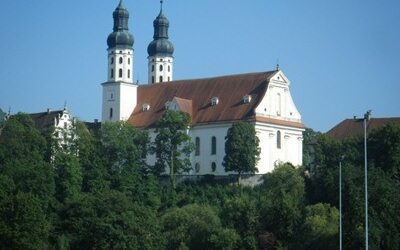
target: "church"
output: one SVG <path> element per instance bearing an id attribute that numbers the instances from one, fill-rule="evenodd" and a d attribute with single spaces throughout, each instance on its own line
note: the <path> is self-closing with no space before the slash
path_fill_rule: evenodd
<path id="1" fill-rule="evenodd" d="M 260 160 L 257 166 L 259 174 L 271 172 L 276 164 L 282 162 L 289 162 L 296 166 L 302 165 L 302 144 L 304 127 L 301 116 L 294 103 L 290 91 L 290 81 L 279 67 L 270 71 L 213 77 L 201 79 L 173 80 L 174 47 L 168 36 L 169 22 L 163 12 L 161 0 L 161 10 L 153 22 L 154 36 L 147 49 L 148 55 L 148 83 L 138 84 L 133 81 L 134 52 L 133 54 L 134 37 L 128 30 L 129 13 L 121 1 L 113 13 L 114 24 L 112 33 L 107 37 L 108 53 L 108 74 L 107 81 L 102 84 L 102 122 L 111 121 L 126 121 L 136 127 L 149 130 L 150 136 L 154 139 L 154 126 L 166 110 L 177 110 L 185 112 L 191 116 L 191 123 L 188 133 L 197 147 L 191 155 L 192 169 L 189 174 L 207 174 L 222 175 L 233 174 L 225 171 L 222 164 L 225 153 L 225 137 L 229 128 L 237 121 L 245 121 L 253 124 L 260 142 Z M 154 156 L 149 155 L 147 160 L 150 165 L 155 162 Z"/>

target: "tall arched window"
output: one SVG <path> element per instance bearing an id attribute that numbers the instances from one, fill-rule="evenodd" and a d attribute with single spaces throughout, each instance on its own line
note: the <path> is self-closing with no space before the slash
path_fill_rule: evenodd
<path id="1" fill-rule="evenodd" d="M 153 63 L 151 70 L 153 73 L 155 68 L 154 64 Z"/>
<path id="2" fill-rule="evenodd" d="M 152 83 L 154 83 L 154 80 L 155 82 L 154 76 L 152 76 Z"/>
<path id="3" fill-rule="evenodd" d="M 128 68 L 127 77 L 130 78 L 130 70 Z"/>
<path id="4" fill-rule="evenodd" d="M 159 65 L 159 70 L 162 71 L 163 71 L 163 65 Z"/>
<path id="5" fill-rule="evenodd" d="M 195 139 L 195 155 L 198 156 L 200 155 L 200 139 L 201 138 L 197 137 Z"/>
<path id="6" fill-rule="evenodd" d="M 163 82 L 163 77 L 161 75 L 159 78 L 159 82 Z"/>
<path id="7" fill-rule="evenodd" d="M 211 140 L 211 154 L 214 155 L 216 154 L 216 138 L 214 135 Z"/>
<path id="8" fill-rule="evenodd" d="M 114 62 L 114 57 L 111 57 L 110 65 L 111 64 L 115 63 Z"/>
<path id="9" fill-rule="evenodd" d="M 195 164 L 195 169 L 196 173 L 200 172 L 200 164 L 198 163 Z"/>
<path id="10" fill-rule="evenodd" d="M 214 162 L 212 162 L 211 167 L 212 172 L 215 172 L 216 170 L 216 163 Z"/>
<path id="11" fill-rule="evenodd" d="M 129 57 L 128 59 L 128 65 L 129 63 L 129 66 L 131 61 Z"/>
<path id="12" fill-rule="evenodd" d="M 170 81 L 170 77 L 168 75 L 168 81 Z"/>
<path id="13" fill-rule="evenodd" d="M 113 116 L 113 108 L 110 108 L 109 113 L 109 119 L 111 120 Z"/>
<path id="14" fill-rule="evenodd" d="M 168 65 L 168 72 L 170 72 L 170 65 Z"/>
<path id="15" fill-rule="evenodd" d="M 278 129 L 277 134 L 277 142 L 276 140 L 277 148 L 280 149 L 281 149 L 281 133 Z"/>
<path id="16" fill-rule="evenodd" d="M 121 79 L 123 75 L 122 70 L 123 69 L 119 69 L 119 76 Z"/>
<path id="17" fill-rule="evenodd" d="M 282 109 L 281 94 L 279 93 L 277 93 L 277 115 L 280 116 L 281 114 Z"/>
<path id="18" fill-rule="evenodd" d="M 123 58 L 121 57 L 119 57 L 119 63 L 122 64 L 123 62 Z"/>
<path id="19" fill-rule="evenodd" d="M 111 78 L 114 78 L 114 71 L 115 70 L 111 69 Z"/>

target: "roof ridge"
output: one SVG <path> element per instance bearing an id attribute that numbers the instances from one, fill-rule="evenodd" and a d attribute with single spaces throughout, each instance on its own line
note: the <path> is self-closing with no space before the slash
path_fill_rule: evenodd
<path id="1" fill-rule="evenodd" d="M 206 80 L 217 79 L 235 77 L 253 75 L 272 74 L 279 71 L 280 70 L 272 70 L 270 71 L 254 72 L 242 73 L 238 74 L 226 75 L 210 77 L 198 78 L 188 79 L 184 79 L 176 80 L 168 82 L 160 82 L 152 84 L 144 84 L 138 86 L 142 87 L 146 87 L 163 85 L 174 84 L 186 82 L 192 82 L 202 80 Z"/>
<path id="2" fill-rule="evenodd" d="M 47 111 L 34 113 L 26 113 L 29 115 L 33 115 L 46 114 L 50 114 L 63 112 L 65 110 L 56 110 L 52 111 L 48 111 L 50 112 Z"/>

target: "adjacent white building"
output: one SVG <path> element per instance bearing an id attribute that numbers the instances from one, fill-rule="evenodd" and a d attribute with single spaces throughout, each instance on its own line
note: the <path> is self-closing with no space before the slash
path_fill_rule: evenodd
<path id="1" fill-rule="evenodd" d="M 168 39 L 168 33 L 169 23 L 162 10 L 153 23 L 154 29 L 153 41 L 148 45 L 148 83 L 140 85 L 133 84 L 132 76 L 127 70 L 132 72 L 133 56 L 133 37 L 128 30 L 128 12 L 120 2 L 114 13 L 114 30 L 108 38 L 108 81 L 103 84 L 102 121 L 110 121 L 125 120 L 134 126 L 152 131 L 156 123 L 167 109 L 179 110 L 189 114 L 192 122 L 188 132 L 196 146 L 196 150 L 192 154 L 191 158 L 193 169 L 190 174 L 210 174 L 221 175 L 230 174 L 225 172 L 222 164 L 225 153 L 225 137 L 232 124 L 237 121 L 246 121 L 254 125 L 260 140 L 261 158 L 257 166 L 260 174 L 272 171 L 276 163 L 283 162 L 290 162 L 296 166 L 302 164 L 302 145 L 304 126 L 301 120 L 301 116 L 296 107 L 290 93 L 290 82 L 283 72 L 278 68 L 271 71 L 215 77 L 202 79 L 194 79 L 173 81 L 173 57 L 174 47 Z M 122 77 L 115 77 L 115 71 L 119 74 L 122 69 Z M 154 156 L 149 156 L 149 163 L 154 162 Z M 122 58 L 122 63 L 115 65 Z M 130 63 L 126 61 L 130 57 Z"/>

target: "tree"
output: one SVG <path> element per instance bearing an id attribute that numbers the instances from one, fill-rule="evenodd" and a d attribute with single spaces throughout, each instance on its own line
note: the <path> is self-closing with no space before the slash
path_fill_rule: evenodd
<path id="1" fill-rule="evenodd" d="M 230 249 L 236 249 L 239 237 L 233 230 L 225 229 L 221 226 L 220 220 L 213 208 L 207 205 L 190 204 L 180 208 L 173 208 L 167 211 L 162 217 L 162 226 L 165 233 L 165 239 L 167 240 L 166 249 Z"/>
<path id="2" fill-rule="evenodd" d="M 68 236 L 71 249 L 163 249 L 163 240 L 161 236 L 158 220 L 155 212 L 132 202 L 124 193 L 115 190 L 111 190 L 98 193 L 84 194 L 68 201 L 60 213 L 61 221 L 60 232 Z"/>
<path id="3" fill-rule="evenodd" d="M 56 190 L 56 197 L 60 202 L 64 202 L 64 200 L 68 198 L 72 198 L 80 194 L 82 189 L 82 172 L 77 158 L 75 155 L 63 152 L 58 152 L 55 157 L 53 165 L 55 169 L 56 174 L 55 178 Z"/>
<path id="4" fill-rule="evenodd" d="M 370 157 L 375 166 L 380 168 L 391 175 L 395 179 L 400 183 L 400 126 L 395 124 L 389 124 L 381 128 L 373 131 L 370 136 L 368 144 L 369 154 Z"/>
<path id="5" fill-rule="evenodd" d="M 0 136 L 0 174 L 6 175 L 13 180 L 17 190 L 26 193 L 31 193 L 39 198 L 43 209 L 47 212 L 53 200 L 55 190 L 54 179 L 54 171 L 52 167 L 49 163 L 45 161 L 44 157 L 46 153 L 46 141 L 35 127 L 31 118 L 25 114 L 18 114 L 11 117 L 7 121 Z"/>
<path id="6" fill-rule="evenodd" d="M 256 165 L 260 158 L 259 155 L 260 155 L 259 140 L 256 134 L 254 126 L 246 122 L 240 121 L 234 123 L 227 133 L 225 145 L 225 154 L 223 164 L 225 171 L 234 171 L 238 172 L 239 176 L 243 173 L 253 173 L 258 172 Z"/>
<path id="7" fill-rule="evenodd" d="M 239 234 L 241 239 L 240 244 L 240 249 L 257 249 L 256 233 L 259 227 L 259 218 L 255 200 L 254 198 L 247 194 L 244 194 L 225 199 L 224 203 L 221 210 L 221 218 L 223 222 L 226 226 L 235 230 Z"/>
<path id="8" fill-rule="evenodd" d="M 261 223 L 264 230 L 271 232 L 276 236 L 278 241 L 284 240 L 288 243 L 292 242 L 296 233 L 297 228 L 301 225 L 302 215 L 302 210 L 304 206 L 304 180 L 299 170 L 294 168 L 291 164 L 287 163 L 276 166 L 273 172 L 270 173 L 265 176 L 264 183 L 260 188 L 262 194 L 260 204 L 260 213 Z"/>
<path id="9" fill-rule="evenodd" d="M 302 231 L 301 235 L 300 240 L 303 244 L 304 249 L 338 249 L 338 233 L 339 213 L 338 209 L 327 204 L 318 203 L 314 205 L 310 205 L 305 208 L 305 220 L 302 227 Z"/>
<path id="10" fill-rule="evenodd" d="M 45 212 L 42 208 L 41 202 L 39 198 L 30 192 L 27 193 L 18 191 L 14 183 L 9 177 L 0 174 L 0 249 L 46 249 L 51 225 Z"/>
<path id="11" fill-rule="evenodd" d="M 186 113 L 179 111 L 167 110 L 161 119 L 157 123 L 155 132 L 156 134 L 155 141 L 152 148 L 152 152 L 156 154 L 155 172 L 159 174 L 163 172 L 167 169 L 169 169 L 170 180 L 173 191 L 175 189 L 175 176 L 180 173 L 187 172 L 191 169 L 190 154 L 193 150 L 194 146 L 189 135 L 187 134 L 187 130 L 190 124 L 190 116 Z"/>

